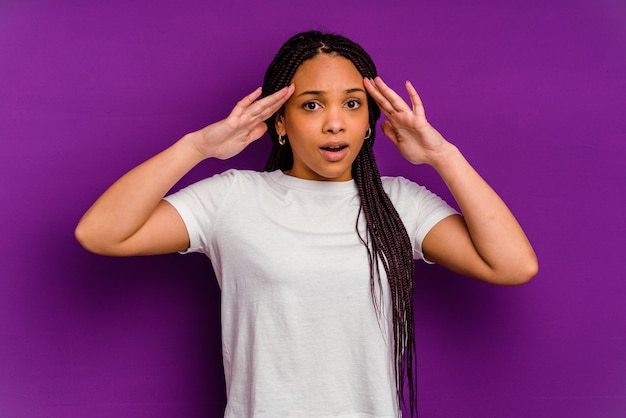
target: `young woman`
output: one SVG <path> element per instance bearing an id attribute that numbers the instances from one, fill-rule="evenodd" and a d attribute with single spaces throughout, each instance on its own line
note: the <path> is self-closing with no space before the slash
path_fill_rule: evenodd
<path id="1" fill-rule="evenodd" d="M 145 255 L 175 252 L 202 252 L 211 258 L 222 293 L 223 354 L 228 398 L 225 417 L 399 417 L 405 381 L 409 388 L 409 409 L 416 414 L 413 320 L 413 259 L 438 263 L 456 272 L 494 284 L 515 285 L 529 281 L 537 272 L 537 261 L 530 243 L 506 205 L 475 171 L 456 147 L 444 139 L 426 120 L 422 103 L 411 83 L 406 82 L 410 105 L 383 82 L 368 54 L 360 46 L 341 36 L 310 31 L 294 36 L 283 45 L 267 70 L 263 86 L 242 99 L 225 119 L 190 134 L 120 178 L 90 208 L 77 226 L 76 237 L 85 248 L 96 253 L 117 256 Z M 381 129 L 396 145 L 401 155 L 413 164 L 429 164 L 441 175 L 461 209 L 462 215 L 426 189 L 402 178 L 380 177 L 372 149 L 380 111 L 386 116 Z M 171 187 L 200 161 L 211 158 L 227 159 L 237 154 L 268 131 L 274 145 L 264 172 L 231 170 L 204 180 L 165 198 Z"/>

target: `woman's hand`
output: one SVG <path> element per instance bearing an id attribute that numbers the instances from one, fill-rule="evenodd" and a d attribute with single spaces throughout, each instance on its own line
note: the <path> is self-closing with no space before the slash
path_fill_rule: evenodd
<path id="1" fill-rule="evenodd" d="M 392 89 L 386 85 L 379 76 L 372 80 L 365 77 L 364 84 L 368 92 L 374 99 L 387 119 L 381 123 L 381 127 L 386 136 L 390 138 L 404 157 L 413 164 L 424 164 L 435 165 L 444 158 L 452 147 L 450 143 L 445 140 L 441 134 L 428 123 L 422 102 L 417 92 L 409 81 L 406 82 L 406 88 L 412 104 L 412 108 Z"/>
<path id="2" fill-rule="evenodd" d="M 237 103 L 227 118 L 206 127 L 192 134 L 194 146 L 203 158 L 209 158 L 228 159 L 238 154 L 252 142 L 261 137 L 267 129 L 264 121 L 279 109 L 289 98 L 294 90 L 294 86 L 290 85 L 260 100 L 256 100 L 262 92 L 260 87 Z"/>
<path id="3" fill-rule="evenodd" d="M 262 136 L 266 129 L 265 120 L 281 107 L 293 92 L 294 87 L 290 86 L 260 100 L 256 100 L 261 92 L 260 88 L 239 101 L 227 118 L 196 132 L 186 135 L 170 147 L 136 167 L 124 175 L 103 193 L 81 219 L 75 231 L 76 238 L 86 249 L 99 254 L 122 256 L 160 254 L 185 250 L 190 243 L 186 227 L 177 211 L 162 198 L 185 174 L 202 160 L 212 157 L 226 159 L 239 153 L 250 143 Z"/>
<path id="4" fill-rule="evenodd" d="M 451 216 L 441 221 L 432 228 L 423 240 L 423 252 L 430 260 L 459 273 L 495 284 L 507 285 L 520 284 L 530 280 L 537 272 L 538 265 L 536 256 L 522 229 L 506 205 L 465 159 L 458 149 L 447 141 L 427 122 L 422 102 L 410 82 L 405 83 L 410 97 L 412 108 L 378 77 L 374 80 L 365 79 L 363 84 L 388 119 L 382 123 L 382 130 L 394 143 L 405 158 L 414 164 L 427 163 L 434 167 L 445 182 L 460 207 L 463 216 Z"/>

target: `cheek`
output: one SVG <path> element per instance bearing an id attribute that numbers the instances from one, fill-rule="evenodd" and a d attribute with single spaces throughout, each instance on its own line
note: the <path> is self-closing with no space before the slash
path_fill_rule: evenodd
<path id="1" fill-rule="evenodd" d="M 310 118 L 304 118 L 291 115 L 292 116 L 285 116 L 285 123 L 284 125 L 288 136 L 301 139 L 308 134 L 310 134 L 315 127 L 315 121 Z"/>
<path id="2" fill-rule="evenodd" d="M 359 143 L 357 155 L 360 152 L 363 146 L 365 141 L 364 136 L 360 141 Z"/>

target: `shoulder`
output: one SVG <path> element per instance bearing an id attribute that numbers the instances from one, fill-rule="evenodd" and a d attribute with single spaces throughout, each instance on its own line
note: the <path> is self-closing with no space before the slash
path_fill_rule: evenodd
<path id="1" fill-rule="evenodd" d="M 427 188 L 401 176 L 396 177 L 386 176 L 381 176 L 382 187 L 392 200 L 396 198 L 409 197 L 417 198 L 423 195 L 427 195 L 431 193 Z"/>
<path id="2" fill-rule="evenodd" d="M 192 184 L 188 187 L 196 189 L 222 187 L 229 188 L 235 186 L 240 186 L 248 184 L 257 184 L 262 181 L 267 177 L 268 173 L 249 170 L 230 169 L 221 173 L 215 174 L 211 176 Z"/>
<path id="3" fill-rule="evenodd" d="M 401 212 L 406 209 L 423 213 L 429 213 L 442 211 L 448 213 L 456 213 L 456 211 L 452 208 L 442 199 L 438 195 L 427 188 L 421 185 L 403 177 L 389 177 L 385 176 L 381 178 L 383 188 L 398 211 Z"/>
<path id="4" fill-rule="evenodd" d="M 208 178 L 209 179 L 213 178 L 224 181 L 257 181 L 265 177 L 269 173 L 250 170 L 233 169 L 229 169 L 221 173 L 216 174 Z"/>
<path id="5" fill-rule="evenodd" d="M 246 170 L 229 169 L 229 170 L 211 176 L 191 184 L 165 197 L 165 199 L 176 206 L 178 206 L 182 203 L 205 206 L 213 201 L 212 205 L 219 206 L 230 196 L 245 195 L 265 187 L 259 185 L 266 184 L 269 173 Z"/>

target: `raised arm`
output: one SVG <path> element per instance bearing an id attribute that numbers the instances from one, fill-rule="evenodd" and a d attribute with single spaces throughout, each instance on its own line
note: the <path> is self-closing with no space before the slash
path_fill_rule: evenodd
<path id="1" fill-rule="evenodd" d="M 260 88 L 239 101 L 227 118 L 185 136 L 170 147 L 128 172 L 106 190 L 83 216 L 75 230 L 76 239 L 88 250 L 102 255 L 123 256 L 161 254 L 185 250 L 189 245 L 189 236 L 182 220 L 175 209 L 162 199 L 178 180 L 202 160 L 209 158 L 227 159 L 239 153 L 249 144 L 263 135 L 266 130 L 265 120 L 281 107 L 293 92 L 292 85 L 260 100 L 256 100 L 261 92 Z"/>
<path id="2" fill-rule="evenodd" d="M 429 164 L 440 174 L 460 207 L 463 216 L 450 216 L 433 227 L 423 241 L 423 251 L 428 259 L 461 274 L 495 284 L 510 285 L 525 283 L 537 274 L 538 267 L 537 258 L 526 236 L 516 219 L 503 201 L 472 167 L 457 148 L 449 142 L 427 122 L 421 99 L 409 81 L 406 85 L 411 101 L 411 107 L 378 77 L 374 80 L 365 79 L 364 83 L 368 91 L 376 101 L 388 120 L 384 121 L 381 126 L 384 132 L 392 141 L 404 157 L 413 164 Z"/>

